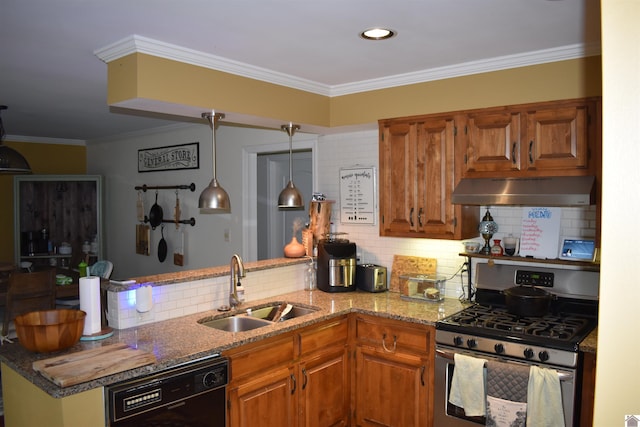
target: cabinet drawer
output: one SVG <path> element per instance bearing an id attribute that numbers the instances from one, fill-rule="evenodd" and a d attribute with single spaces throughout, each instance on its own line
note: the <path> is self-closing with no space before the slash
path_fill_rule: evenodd
<path id="1" fill-rule="evenodd" d="M 324 349 L 331 345 L 336 345 L 342 343 L 346 343 L 348 338 L 348 317 L 341 318 L 332 320 L 319 325 L 315 325 L 304 330 L 299 333 L 300 343 L 300 354 L 302 355 L 310 353 L 314 351 Z"/>
<path id="2" fill-rule="evenodd" d="M 356 320 L 356 337 L 358 344 L 365 345 L 389 352 L 393 352 L 397 350 L 417 352 L 423 355 L 431 352 L 431 329 L 427 326 L 385 319 L 374 318 L 366 316 L 358 316 Z"/>
<path id="3" fill-rule="evenodd" d="M 273 338 L 242 346 L 236 349 L 230 350 L 224 353 L 230 360 L 230 373 L 231 381 L 273 368 L 278 365 L 290 363 L 294 360 L 294 343 L 292 334 L 287 334 L 286 336 Z"/>

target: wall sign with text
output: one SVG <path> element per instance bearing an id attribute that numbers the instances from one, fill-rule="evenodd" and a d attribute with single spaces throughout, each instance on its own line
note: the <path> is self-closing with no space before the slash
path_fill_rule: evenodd
<path id="1" fill-rule="evenodd" d="M 340 217 L 341 223 L 356 224 L 376 224 L 376 208 L 375 204 L 376 184 L 376 175 L 374 167 L 354 167 L 352 168 L 341 168 L 339 177 L 340 183 Z"/>
<path id="2" fill-rule="evenodd" d="M 185 144 L 138 150 L 138 172 L 148 172 L 174 170 L 195 169 L 199 169 L 199 142 Z"/>

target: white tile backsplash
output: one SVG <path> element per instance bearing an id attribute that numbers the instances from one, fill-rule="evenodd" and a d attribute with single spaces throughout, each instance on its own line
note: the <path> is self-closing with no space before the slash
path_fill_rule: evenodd
<path id="1" fill-rule="evenodd" d="M 323 173 L 319 174 L 317 191 L 324 193 L 329 199 L 336 200 L 331 213 L 334 231 L 348 233 L 347 238 L 356 243 L 361 262 L 373 263 L 386 266 L 390 272 L 394 254 L 437 258 L 437 273 L 448 278 L 446 289 L 446 297 L 459 297 L 462 293 L 461 279 L 464 279 L 466 287 L 466 276 L 461 277 L 459 270 L 466 258 L 457 255 L 463 251 L 462 242 L 445 240 L 379 237 L 379 225 L 357 225 L 340 223 L 339 169 L 344 167 L 361 166 L 374 166 L 378 174 L 378 131 L 368 131 L 324 136 L 319 138 L 318 167 Z M 574 208 L 562 208 L 561 236 L 595 237 L 596 211 L 594 206 Z M 489 209 L 500 229 L 495 237 L 500 239 L 510 234 L 520 237 L 523 207 L 497 206 Z M 486 207 L 479 207 L 481 218 L 486 211 Z M 479 235 L 475 240 L 483 241 Z M 380 202 L 376 198 L 376 205 Z"/>
<path id="2" fill-rule="evenodd" d="M 222 305 L 227 305 L 230 287 L 230 276 L 221 276 L 213 278 L 153 287 L 153 307 L 148 313 L 140 313 L 136 311 L 135 289 L 122 292 L 108 292 L 107 297 L 108 310 L 107 319 L 110 326 L 116 329 L 123 329 L 197 313 L 215 310 Z M 275 296 L 303 289 L 304 285 L 304 274 L 307 268 L 307 264 L 297 264 L 288 266 L 249 272 L 241 281 L 244 288 L 246 301 L 256 300 Z"/>

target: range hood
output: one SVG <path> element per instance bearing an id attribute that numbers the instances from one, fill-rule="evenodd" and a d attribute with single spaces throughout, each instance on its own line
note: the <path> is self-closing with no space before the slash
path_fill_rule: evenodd
<path id="1" fill-rule="evenodd" d="M 561 177 L 502 178 L 472 178 L 462 179 L 453 192 L 452 199 L 454 204 L 493 206 L 498 205 L 547 206 L 563 207 L 595 204 L 594 191 L 595 176 L 591 176 Z"/>

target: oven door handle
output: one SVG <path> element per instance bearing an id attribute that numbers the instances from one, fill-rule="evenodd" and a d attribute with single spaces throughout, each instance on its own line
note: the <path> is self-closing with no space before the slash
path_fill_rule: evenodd
<path id="1" fill-rule="evenodd" d="M 435 349 L 436 355 L 449 360 L 453 362 L 455 353 L 443 350 L 439 348 Z M 564 372 L 559 372 L 558 370 L 557 374 L 560 381 L 570 381 L 574 379 L 574 375 L 572 373 Z M 514 363 L 519 363 L 518 361 Z M 503 362 L 506 363 L 508 362 Z"/>
<path id="2" fill-rule="evenodd" d="M 436 351 L 436 355 L 440 356 L 440 357 L 448 359 L 453 361 L 454 359 L 454 353 L 445 351 L 441 349 L 437 348 L 436 347 L 435 353 Z"/>

